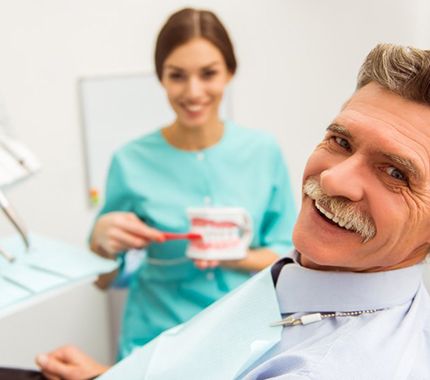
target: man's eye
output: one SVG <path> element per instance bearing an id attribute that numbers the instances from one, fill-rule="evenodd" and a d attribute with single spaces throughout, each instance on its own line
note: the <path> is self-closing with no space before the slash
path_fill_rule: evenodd
<path id="1" fill-rule="evenodd" d="M 391 166 L 386 169 L 387 174 L 394 178 L 395 179 L 402 181 L 407 181 L 407 177 L 399 170 L 396 168 L 392 166 Z"/>
<path id="2" fill-rule="evenodd" d="M 335 136 L 334 139 L 336 143 L 344 149 L 348 151 L 352 150 L 351 149 L 351 147 L 348 141 L 345 139 L 341 137 Z"/>

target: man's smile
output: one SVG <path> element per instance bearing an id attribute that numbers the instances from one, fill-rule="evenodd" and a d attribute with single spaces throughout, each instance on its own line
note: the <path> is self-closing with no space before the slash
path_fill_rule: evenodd
<path id="1" fill-rule="evenodd" d="M 317 201 L 314 201 L 314 205 L 315 207 L 320 213 L 324 217 L 328 219 L 329 219 L 332 224 L 338 225 L 338 226 L 347 230 L 352 230 L 353 223 L 350 221 L 343 220 L 339 218 L 332 213 L 328 211 L 320 205 L 319 205 Z"/>

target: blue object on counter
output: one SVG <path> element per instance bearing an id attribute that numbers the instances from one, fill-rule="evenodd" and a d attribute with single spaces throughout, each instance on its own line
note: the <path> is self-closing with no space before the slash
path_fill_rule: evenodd
<path id="1" fill-rule="evenodd" d="M 99 274 L 111 272 L 117 267 L 116 261 L 105 259 L 95 255 L 86 249 L 73 246 L 60 241 L 34 234 L 30 234 L 30 249 L 26 251 L 21 238 L 17 235 L 0 239 L 0 246 L 16 258 L 12 263 L 0 255 L 0 312 L 4 312 L 6 308 L 29 300 L 39 295 L 86 280 L 94 279 Z"/>

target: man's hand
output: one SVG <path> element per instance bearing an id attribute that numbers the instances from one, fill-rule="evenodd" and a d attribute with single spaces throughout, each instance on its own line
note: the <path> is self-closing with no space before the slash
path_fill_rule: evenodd
<path id="1" fill-rule="evenodd" d="M 50 380 L 87 380 L 97 376 L 108 370 L 108 366 L 101 365 L 75 347 L 71 346 L 64 346 L 50 353 L 45 354 L 41 354 L 36 357 L 36 363 L 40 368 L 44 375 L 46 377 Z"/>

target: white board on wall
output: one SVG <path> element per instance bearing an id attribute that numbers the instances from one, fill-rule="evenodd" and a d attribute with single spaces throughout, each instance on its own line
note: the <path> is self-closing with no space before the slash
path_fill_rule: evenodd
<path id="1" fill-rule="evenodd" d="M 155 74 L 138 73 L 129 75 L 118 75 L 83 78 L 78 82 L 82 119 L 88 192 L 90 204 L 95 205 L 103 200 L 103 192 L 111 156 L 114 151 L 127 142 L 170 123 L 174 120 L 175 115 L 170 106 L 164 91 Z M 231 88 L 226 93 L 221 108 L 221 118 L 232 118 Z"/>

